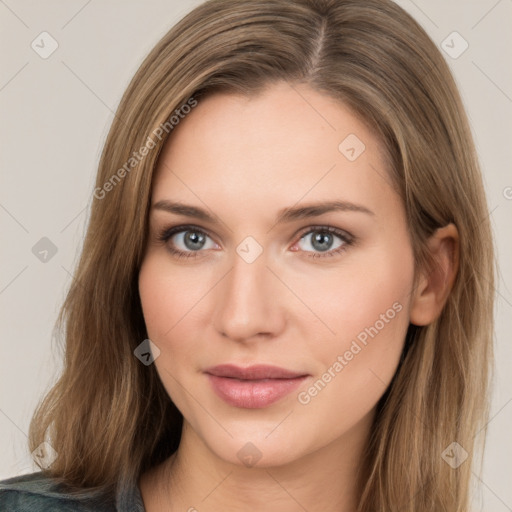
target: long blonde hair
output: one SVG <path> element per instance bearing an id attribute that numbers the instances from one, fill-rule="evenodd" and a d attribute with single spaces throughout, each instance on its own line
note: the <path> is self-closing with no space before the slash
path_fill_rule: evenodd
<path id="1" fill-rule="evenodd" d="M 493 341 L 494 262 L 493 243 L 484 190 L 471 133 L 457 88 L 442 55 L 417 22 L 390 0 L 209 0 L 191 11 L 161 39 L 136 72 L 120 103 L 101 156 L 87 234 L 75 276 L 56 324 L 65 332 L 65 361 L 62 375 L 38 407 L 30 424 L 30 451 L 46 440 L 59 455 L 45 473 L 77 489 L 111 491 L 121 477 L 133 479 L 170 456 L 178 448 L 183 418 L 166 393 L 154 366 L 144 366 L 134 355 L 134 350 L 147 336 L 138 293 L 138 274 L 146 243 L 152 177 L 161 148 L 188 106 L 219 90 L 249 95 L 276 81 L 305 84 L 348 105 L 377 132 L 388 154 L 390 173 L 407 213 L 417 270 L 431 266 L 425 241 L 436 229 L 453 221 L 460 236 L 460 267 L 451 294 L 438 320 L 421 328 L 410 324 L 400 365 L 389 388 L 379 402 L 361 473 L 359 512 L 399 510 L 403 512 L 460 512 L 468 510 L 471 469 L 485 431 Z M 455 441 L 468 453 L 468 459 L 454 470 L 441 455 Z"/>

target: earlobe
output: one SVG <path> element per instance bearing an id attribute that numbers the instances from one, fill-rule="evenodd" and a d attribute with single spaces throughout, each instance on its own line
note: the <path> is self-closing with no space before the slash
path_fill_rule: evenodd
<path id="1" fill-rule="evenodd" d="M 459 240 L 458 231 L 455 224 L 451 223 L 441 228 L 437 229 L 427 243 L 435 264 L 434 268 L 421 274 L 416 288 L 413 292 L 410 310 L 410 323 L 420 326 L 427 325 L 433 322 L 441 313 L 451 291 L 458 271 L 459 261 Z"/>

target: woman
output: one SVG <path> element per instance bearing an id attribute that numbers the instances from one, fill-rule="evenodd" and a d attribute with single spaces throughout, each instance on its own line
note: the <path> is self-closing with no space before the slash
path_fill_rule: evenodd
<path id="1" fill-rule="evenodd" d="M 484 190 L 467 119 L 450 71 L 434 44 L 416 22 L 394 3 L 384 0 L 212 0 L 197 7 L 164 36 L 142 64 L 123 97 L 106 142 L 99 167 L 89 227 L 75 278 L 59 318 L 67 330 L 64 374 L 36 411 L 30 430 L 30 448 L 37 453 L 42 471 L 4 481 L 0 490 L 2 510 L 15 510 L 35 504 L 42 510 L 107 510 L 156 512 L 182 510 L 276 510 L 460 512 L 468 510 L 471 467 L 476 458 L 476 434 L 486 425 L 488 368 L 492 357 L 494 258 Z"/>

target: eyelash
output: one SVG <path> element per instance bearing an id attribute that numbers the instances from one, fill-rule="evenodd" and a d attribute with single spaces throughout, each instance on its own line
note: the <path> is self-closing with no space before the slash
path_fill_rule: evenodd
<path id="1" fill-rule="evenodd" d="M 335 256 L 345 251 L 349 246 L 353 245 L 355 241 L 355 237 L 339 229 L 329 225 L 324 225 L 320 226 L 311 226 L 301 234 L 299 240 L 312 233 L 317 232 L 335 234 L 345 243 L 337 248 L 323 253 L 317 252 L 307 256 L 311 258 L 319 258 Z M 172 236 L 178 233 L 190 231 L 204 235 L 209 237 L 208 233 L 198 227 L 191 225 L 182 225 L 174 227 L 162 229 L 157 236 L 158 242 L 166 244 Z M 196 258 L 198 253 L 204 251 L 181 251 L 167 245 L 167 250 L 174 256 L 178 258 Z"/>

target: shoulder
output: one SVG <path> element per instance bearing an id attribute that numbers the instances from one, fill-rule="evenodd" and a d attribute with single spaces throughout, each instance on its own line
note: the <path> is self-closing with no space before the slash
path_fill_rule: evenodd
<path id="1" fill-rule="evenodd" d="M 5 512 L 72 512 L 113 512 L 117 509 L 110 500 L 101 499 L 97 495 L 85 493 L 78 495 L 72 495 L 66 492 L 63 486 L 40 471 L 37 472 L 14 477 L 0 481 L 0 511 Z"/>

